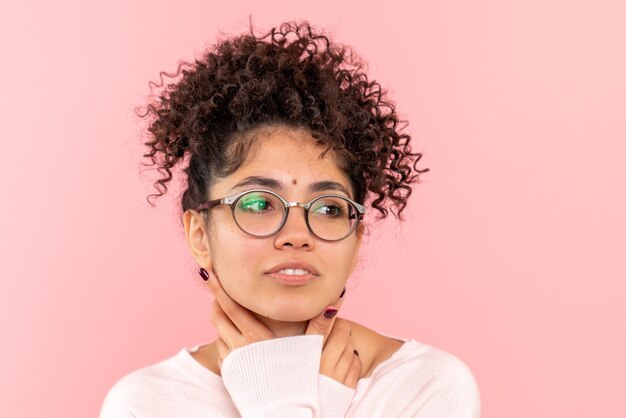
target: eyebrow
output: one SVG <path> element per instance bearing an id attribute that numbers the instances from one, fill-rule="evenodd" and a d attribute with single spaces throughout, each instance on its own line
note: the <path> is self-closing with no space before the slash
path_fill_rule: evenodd
<path id="1" fill-rule="evenodd" d="M 284 186 L 282 182 L 273 178 L 258 176 L 248 176 L 237 183 L 231 190 L 241 187 L 251 185 L 258 185 L 263 187 L 282 191 L 284 190 Z M 309 184 L 309 192 L 317 192 L 331 190 L 340 191 L 344 193 L 349 197 L 351 196 L 347 189 L 339 182 L 325 180 L 327 181 L 320 181 Z"/>

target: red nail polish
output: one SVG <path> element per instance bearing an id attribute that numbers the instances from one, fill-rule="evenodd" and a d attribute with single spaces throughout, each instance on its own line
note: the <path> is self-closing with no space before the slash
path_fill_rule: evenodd
<path id="1" fill-rule="evenodd" d="M 207 271 L 203 268 L 201 267 L 198 272 L 199 272 L 200 276 L 206 281 L 209 279 L 209 275 Z"/>
<path id="2" fill-rule="evenodd" d="M 338 309 L 330 308 L 324 312 L 324 316 L 329 319 L 336 315 Z"/>
<path id="3" fill-rule="evenodd" d="M 342 298 L 344 295 L 346 291 L 346 288 L 344 287 L 342 292 L 341 293 L 339 298 Z"/>

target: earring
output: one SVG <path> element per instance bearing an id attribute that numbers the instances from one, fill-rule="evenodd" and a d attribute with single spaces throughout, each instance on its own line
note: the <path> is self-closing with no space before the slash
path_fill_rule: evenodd
<path id="1" fill-rule="evenodd" d="M 203 278 L 204 281 L 207 281 L 209 278 L 210 277 L 208 273 L 204 268 L 200 267 L 200 268 L 198 271 L 199 275 Z"/>

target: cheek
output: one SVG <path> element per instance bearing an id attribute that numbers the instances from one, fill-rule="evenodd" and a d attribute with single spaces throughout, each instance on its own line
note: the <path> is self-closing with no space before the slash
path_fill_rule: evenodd
<path id="1" fill-rule="evenodd" d="M 332 277 L 333 281 L 341 279 L 347 279 L 350 273 L 351 264 L 355 256 L 355 250 L 353 246 L 336 246 L 325 248 L 324 251 L 319 253 L 319 257 L 325 269 L 327 276 Z"/>
<path id="2" fill-rule="evenodd" d="M 239 237 L 238 231 L 227 231 L 222 236 L 228 236 L 230 239 L 216 239 L 213 245 L 212 260 L 217 273 L 225 287 L 229 286 L 233 291 L 237 291 L 237 288 L 248 285 L 253 280 L 258 280 L 258 276 L 263 273 L 263 268 L 267 266 L 267 260 L 263 260 L 263 244 L 262 242 Z"/>

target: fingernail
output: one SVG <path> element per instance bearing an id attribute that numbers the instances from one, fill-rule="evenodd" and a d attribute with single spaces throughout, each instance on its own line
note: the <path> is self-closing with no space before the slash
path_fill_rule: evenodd
<path id="1" fill-rule="evenodd" d="M 201 267 L 198 271 L 198 272 L 202 278 L 206 281 L 209 279 L 209 275 L 207 271 L 203 268 Z"/>
<path id="2" fill-rule="evenodd" d="M 341 293 L 339 298 L 342 298 L 344 295 L 346 291 L 346 289 L 344 286 L 342 293 Z"/>
<path id="3" fill-rule="evenodd" d="M 324 316 L 329 319 L 336 315 L 338 309 L 330 308 L 324 312 Z"/>
<path id="4" fill-rule="evenodd" d="M 357 350 L 355 350 L 357 349 L 353 350 L 354 354 L 358 356 L 359 356 L 359 354 Z"/>

